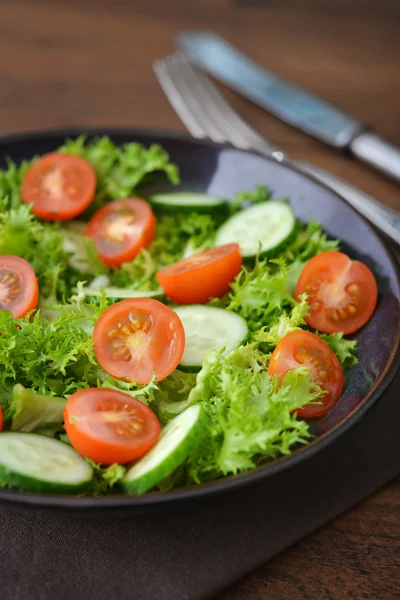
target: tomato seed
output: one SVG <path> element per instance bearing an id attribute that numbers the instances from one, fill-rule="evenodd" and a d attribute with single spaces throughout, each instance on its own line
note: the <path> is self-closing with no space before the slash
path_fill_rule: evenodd
<path id="1" fill-rule="evenodd" d="M 320 310 L 321 306 L 321 303 L 318 301 L 314 301 L 310 306 L 310 310 L 315 311 L 316 311 Z"/>
<path id="2" fill-rule="evenodd" d="M 350 284 L 346 287 L 346 291 L 353 295 L 353 294 L 357 294 L 359 291 L 359 287 L 357 284 L 353 283 L 351 284 Z"/>

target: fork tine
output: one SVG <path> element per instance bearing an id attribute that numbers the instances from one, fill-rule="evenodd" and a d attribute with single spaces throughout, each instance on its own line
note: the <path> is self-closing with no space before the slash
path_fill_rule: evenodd
<path id="1" fill-rule="evenodd" d="M 153 64 L 153 68 L 160 85 L 176 113 L 193 137 L 199 139 L 205 139 L 207 136 L 200 124 L 188 108 L 182 96 L 170 75 L 165 60 L 155 60 Z"/>
<path id="2" fill-rule="evenodd" d="M 244 149 L 255 149 L 264 154 L 272 155 L 280 161 L 284 154 L 262 137 L 235 112 L 218 91 L 203 71 L 191 64 L 182 52 L 178 52 L 165 59 L 157 61 L 154 65 L 154 69 L 161 85 L 176 112 L 194 137 L 207 137 L 216 142 L 229 142 L 236 147 Z"/>
<path id="3" fill-rule="evenodd" d="M 186 57 L 182 53 L 174 60 L 179 61 L 181 70 L 185 73 L 186 79 L 191 88 L 194 90 L 209 118 L 228 141 L 230 141 L 234 146 L 245 149 L 252 148 L 250 132 L 252 128 L 248 127 L 247 137 L 241 134 L 242 124 L 247 127 L 241 119 L 224 99 L 203 71 L 196 67 L 190 64 Z"/>
<path id="4" fill-rule="evenodd" d="M 227 140 L 231 142 L 234 146 L 245 149 L 258 149 L 267 154 L 273 154 L 278 158 L 278 149 L 268 142 L 240 117 L 221 95 L 214 85 L 203 71 L 191 64 L 183 53 L 175 53 L 175 64 L 180 66 L 182 73 L 184 73 L 189 86 L 193 88 L 204 110 L 214 125 L 223 135 Z"/>
<path id="5" fill-rule="evenodd" d="M 164 72 L 164 85 L 168 78 L 168 97 L 173 107 L 186 125 L 185 118 L 191 126 L 188 130 L 192 132 L 194 121 L 197 124 L 196 131 L 202 130 L 204 137 L 208 137 L 213 141 L 219 143 L 227 141 L 226 136 L 221 134 L 214 121 L 209 118 L 190 83 L 187 79 L 187 72 L 182 66 L 179 55 L 173 55 L 162 61 Z M 160 66 L 158 65 L 156 75 L 160 72 Z"/>

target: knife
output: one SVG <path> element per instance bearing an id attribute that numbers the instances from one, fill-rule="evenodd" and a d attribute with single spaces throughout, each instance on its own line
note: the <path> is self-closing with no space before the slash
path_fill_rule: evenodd
<path id="1" fill-rule="evenodd" d="M 240 94 L 284 121 L 327 144 L 343 151 L 347 151 L 371 166 L 400 182 L 400 150 L 386 141 L 374 132 L 370 127 L 319 98 L 277 76 L 265 67 L 251 59 L 220 37 L 208 31 L 185 31 L 177 36 L 177 45 L 191 60 L 210 74 Z"/>

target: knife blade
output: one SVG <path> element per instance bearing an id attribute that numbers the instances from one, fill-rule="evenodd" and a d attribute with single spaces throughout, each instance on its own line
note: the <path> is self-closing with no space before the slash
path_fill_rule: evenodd
<path id="1" fill-rule="evenodd" d="M 177 36 L 177 46 L 196 64 L 213 76 L 240 94 L 284 121 L 327 144 L 343 151 L 349 151 L 360 159 L 400 182 L 400 150 L 379 137 L 370 127 L 298 86 L 293 85 L 250 58 L 220 37 L 208 31 L 185 31 Z"/>

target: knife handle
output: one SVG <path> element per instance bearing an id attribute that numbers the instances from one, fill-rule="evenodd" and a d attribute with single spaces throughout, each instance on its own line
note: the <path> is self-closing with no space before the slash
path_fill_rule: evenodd
<path id="1" fill-rule="evenodd" d="M 387 175 L 393 178 L 400 183 L 400 149 L 390 144 L 373 132 L 366 132 L 359 135 L 352 140 L 350 147 L 353 154 L 366 163 L 378 169 Z"/>

